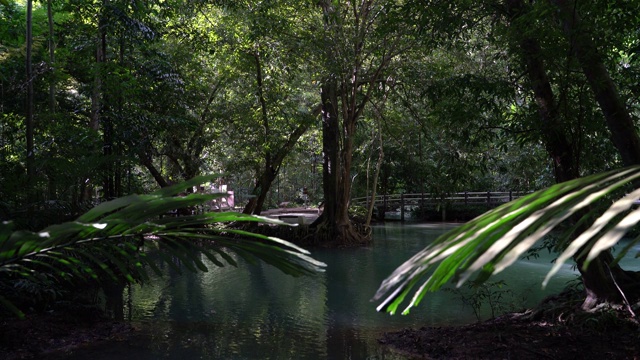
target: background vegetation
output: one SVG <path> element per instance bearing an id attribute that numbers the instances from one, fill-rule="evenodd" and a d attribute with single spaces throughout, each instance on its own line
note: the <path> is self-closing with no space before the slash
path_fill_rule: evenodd
<path id="1" fill-rule="evenodd" d="M 246 214 L 259 214 L 263 209 L 307 195 L 311 204 L 324 203 L 324 213 L 315 226 L 317 243 L 360 244 L 370 240 L 366 231 L 353 225 L 347 214 L 350 197 L 380 193 L 425 192 L 440 194 L 462 191 L 534 191 L 553 184 L 640 162 L 640 142 L 637 135 L 640 36 L 636 1 L 612 2 L 528 1 L 413 1 L 373 0 L 351 1 L 199 1 L 49 0 L 45 2 L 5 0 L 0 2 L 0 220 L 12 220 L 14 228 L 36 232 L 56 223 L 72 220 L 98 204 L 136 193 L 148 193 L 205 174 L 225 174 L 196 192 L 211 192 L 228 187 Z M 594 299 L 609 298 L 613 283 L 595 290 Z M 184 188 L 184 196 L 195 189 Z"/>

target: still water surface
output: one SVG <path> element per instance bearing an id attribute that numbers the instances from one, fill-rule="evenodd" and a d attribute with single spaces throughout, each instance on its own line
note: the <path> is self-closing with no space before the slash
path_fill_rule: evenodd
<path id="1" fill-rule="evenodd" d="M 383 332 L 408 327 L 457 325 L 476 321 L 475 312 L 461 300 L 461 294 L 454 291 L 443 291 L 431 294 L 407 316 L 377 313 L 371 299 L 381 281 L 399 265 L 451 226 L 445 225 L 414 225 L 392 224 L 374 228 L 374 245 L 364 248 L 335 250 L 315 249 L 311 255 L 327 264 L 326 272 L 313 277 L 292 278 L 267 265 L 249 266 L 241 262 L 240 268 L 211 266 L 208 273 L 176 273 L 167 267 L 164 275 L 141 287 L 133 287 L 127 291 L 128 305 L 125 313 L 140 331 L 136 338 L 123 342 L 108 343 L 81 350 L 66 359 L 271 359 L 400 359 L 378 344 L 377 340 Z M 558 291 L 576 276 L 568 264 L 543 292 L 539 286 L 550 266 L 553 256 L 542 254 L 538 260 L 522 260 L 496 278 L 506 281 L 508 291 L 501 305 L 517 310 L 536 303 L 549 294 Z M 484 308 L 485 317 L 490 309 Z"/>

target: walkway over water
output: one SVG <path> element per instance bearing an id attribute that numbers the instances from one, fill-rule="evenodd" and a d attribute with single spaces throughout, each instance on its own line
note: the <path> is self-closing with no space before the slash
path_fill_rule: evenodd
<path id="1" fill-rule="evenodd" d="M 447 195 L 427 193 L 422 193 L 381 195 L 377 195 L 374 200 L 374 207 L 380 211 L 384 212 L 393 211 L 400 211 L 400 221 L 405 221 L 405 211 L 410 211 L 416 208 L 432 205 L 476 205 L 487 206 L 487 208 L 493 208 L 517 198 L 528 194 L 528 192 L 517 192 L 513 191 L 501 192 L 492 192 L 464 192 L 454 193 Z M 357 205 L 367 207 L 370 203 L 372 197 L 360 197 L 351 199 L 351 205 Z"/>
<path id="2" fill-rule="evenodd" d="M 279 208 L 266 210 L 261 212 L 261 216 L 264 216 L 280 220 L 289 223 L 303 225 L 307 225 L 312 223 L 318 218 L 322 211 L 317 208 L 299 207 L 293 208 Z"/>

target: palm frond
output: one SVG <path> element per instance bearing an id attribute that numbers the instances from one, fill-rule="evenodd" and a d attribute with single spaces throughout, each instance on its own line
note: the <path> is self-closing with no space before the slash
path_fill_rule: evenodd
<path id="1" fill-rule="evenodd" d="M 38 232 L 14 231 L 11 223 L 4 222 L 0 224 L 0 274 L 5 279 L 16 279 L 30 277 L 33 281 L 37 281 L 36 273 L 45 272 L 61 281 L 89 281 L 101 278 L 121 282 L 134 282 L 147 278 L 146 269 L 158 270 L 156 261 L 164 261 L 172 265 L 175 257 L 190 271 L 208 271 L 200 256 L 202 253 L 217 266 L 238 265 L 227 252 L 235 252 L 244 257 L 265 261 L 286 273 L 296 276 L 323 271 L 324 264 L 311 258 L 308 251 L 286 241 L 238 230 L 225 230 L 219 224 L 240 221 L 250 221 L 287 225 L 282 222 L 261 217 L 229 212 L 213 212 L 176 217 L 167 216 L 168 212 L 176 209 L 196 206 L 223 196 L 223 194 L 192 194 L 177 196 L 188 188 L 212 180 L 207 175 L 146 195 L 132 195 L 100 204 L 73 221 L 50 226 Z M 150 256 L 144 248 L 151 244 L 158 244 L 154 248 L 161 256 Z M 0 296 L 0 304 L 16 312 L 16 308 L 5 297 Z"/>
<path id="2" fill-rule="evenodd" d="M 382 282 L 373 300 L 385 299 L 376 309 L 394 314 L 418 283 L 422 282 L 402 314 L 407 314 L 410 308 L 419 304 L 427 292 L 436 291 L 452 279 L 459 286 L 476 274 L 476 280 L 480 282 L 512 265 L 548 233 L 574 215 L 579 214 L 580 218 L 577 223 L 569 228 L 556 246 L 562 252 L 542 284 L 545 285 L 567 260 L 586 251 L 585 267 L 602 252 L 614 246 L 640 219 L 640 209 L 631 209 L 640 197 L 640 189 L 636 189 L 640 173 L 640 167 L 635 166 L 597 174 L 555 185 L 520 198 L 496 208 L 465 224 L 442 235 L 424 249 L 405 262 Z M 618 253 L 617 261 L 632 248 L 629 244 Z M 577 236 L 570 235 L 586 225 L 588 229 Z M 635 238 L 631 243 L 636 244 L 640 238 Z"/>

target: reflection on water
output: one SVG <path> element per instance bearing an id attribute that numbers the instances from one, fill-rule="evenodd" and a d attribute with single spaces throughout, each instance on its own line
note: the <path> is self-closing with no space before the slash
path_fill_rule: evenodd
<path id="1" fill-rule="evenodd" d="M 142 286 L 132 287 L 127 294 L 130 306 L 124 312 L 140 330 L 138 337 L 129 341 L 101 345 L 79 351 L 66 359 L 323 359 L 396 359 L 401 357 L 386 352 L 376 341 L 382 332 L 408 327 L 452 325 L 474 322 L 476 318 L 472 310 L 464 305 L 458 293 L 447 291 L 429 294 L 420 306 L 412 310 L 409 316 L 392 316 L 375 312 L 375 305 L 370 300 L 381 281 L 399 265 L 447 229 L 446 225 L 404 225 L 398 224 L 374 228 L 374 245 L 366 248 L 334 250 L 318 249 L 312 251 L 314 257 L 328 264 L 326 273 L 312 277 L 292 278 L 267 265 L 250 266 L 237 258 L 240 268 L 209 266 L 210 272 L 179 274 L 167 267 L 162 268 L 163 275 Z M 552 257 L 543 257 L 534 261 L 521 261 L 498 277 L 507 283 L 518 308 L 534 304 L 551 292 L 556 292 L 575 276 L 568 265 L 544 292 L 540 290 L 540 284 L 549 268 Z"/>

